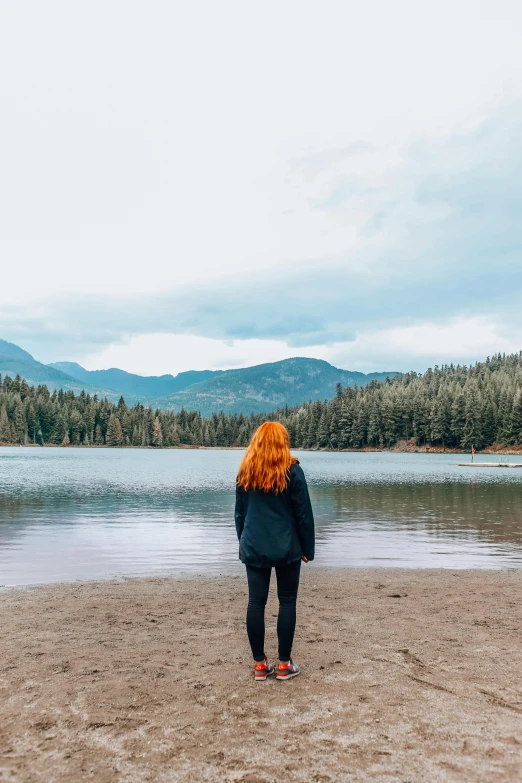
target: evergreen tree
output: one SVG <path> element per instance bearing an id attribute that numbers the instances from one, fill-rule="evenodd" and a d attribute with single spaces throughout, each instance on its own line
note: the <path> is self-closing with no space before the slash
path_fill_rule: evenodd
<path id="1" fill-rule="evenodd" d="M 181 442 L 177 429 L 177 428 L 175 424 L 171 427 L 170 432 L 169 440 L 170 438 L 171 445 L 175 446 L 179 446 Z M 214 438 L 214 443 L 211 443 L 211 445 L 215 445 L 215 440 Z"/>
<path id="2" fill-rule="evenodd" d="M 516 444 L 522 444 L 522 390 L 517 387 L 513 400 L 511 411 L 511 426 L 509 431 L 506 431 L 506 439 Z"/>
<path id="3" fill-rule="evenodd" d="M 370 404 L 370 410 L 368 420 L 368 428 L 366 438 L 369 445 L 377 446 L 382 445 L 381 416 L 378 400 L 373 400 Z"/>
<path id="4" fill-rule="evenodd" d="M 342 439 L 341 435 L 340 420 L 340 407 L 333 409 L 330 421 L 329 443 L 331 447 L 336 448 L 341 448 Z M 291 443 L 292 441 L 292 431 L 291 434 Z"/>
<path id="5" fill-rule="evenodd" d="M 382 423 L 382 438 L 386 446 L 390 446 L 396 442 L 399 438 L 399 422 L 400 410 L 397 399 L 391 392 L 387 392 L 384 396 L 381 406 L 380 418 Z"/>
<path id="6" fill-rule="evenodd" d="M 317 430 L 317 434 L 315 439 L 316 443 L 319 448 L 323 448 L 329 446 L 329 424 L 328 409 L 326 405 L 325 405 L 320 416 L 319 422 Z"/>
<path id="7" fill-rule="evenodd" d="M 482 431 L 482 441 L 483 447 L 492 446 L 495 442 L 496 432 L 497 426 L 495 412 L 492 400 L 488 398 L 483 400 L 483 408 L 481 413 Z"/>
<path id="8" fill-rule="evenodd" d="M 153 426 L 152 441 L 152 445 L 155 447 L 161 447 L 163 444 L 163 437 L 161 424 L 159 418 L 156 416 L 154 420 Z"/>
<path id="9" fill-rule="evenodd" d="M 413 428 L 414 436 L 418 444 L 423 444 L 429 441 L 430 435 L 430 418 L 431 408 L 428 396 L 426 390 L 422 389 L 416 396 L 413 403 Z"/>
<path id="10" fill-rule="evenodd" d="M 479 449 L 482 445 L 482 428 L 481 415 L 482 407 L 479 389 L 476 380 L 472 379 L 466 384 L 465 391 L 465 415 L 464 432 L 462 440 L 463 447 L 471 448 L 473 446 Z"/>
<path id="11" fill-rule="evenodd" d="M 106 442 L 107 446 L 114 447 L 121 447 L 123 444 L 123 434 L 120 421 L 115 414 L 111 414 L 107 427 Z"/>
<path id="12" fill-rule="evenodd" d="M 129 409 L 122 397 L 117 405 L 93 395 L 60 390 L 51 392 L 44 386 L 30 387 L 24 378 L 7 376 L 0 379 L 0 442 L 10 444 L 27 442 L 84 445 L 105 443 L 116 446 L 124 445 L 166 447 L 187 444 L 213 446 L 246 445 L 256 427 L 267 419 L 281 421 L 288 428 L 293 448 L 341 448 L 392 445 L 402 438 L 415 437 L 419 445 L 430 444 L 457 447 L 522 444 L 522 353 L 509 355 L 496 355 L 471 367 L 447 365 L 429 370 L 423 375 L 407 373 L 382 383 L 374 382 L 365 387 L 337 387 L 332 401 L 306 403 L 295 408 L 284 407 L 267 415 L 216 414 L 204 419 L 197 412 L 153 410 L 139 403 Z"/>
<path id="13" fill-rule="evenodd" d="M 451 430 L 453 440 L 452 445 L 459 447 L 462 445 L 463 441 L 466 416 L 466 402 L 463 390 L 460 386 L 456 393 L 452 407 L 452 415 L 450 428 Z"/>
<path id="14" fill-rule="evenodd" d="M 351 401 L 346 400 L 342 403 L 339 424 L 340 438 L 339 447 L 346 448 L 351 444 L 351 436 L 353 424 L 353 413 Z"/>
<path id="15" fill-rule="evenodd" d="M 368 418 L 364 403 L 360 402 L 353 423 L 351 435 L 351 445 L 358 447 L 365 445 L 367 442 Z"/>
<path id="16" fill-rule="evenodd" d="M 67 435 L 67 445 L 69 445 L 70 441 L 66 409 L 62 409 L 58 414 L 54 422 L 52 433 L 49 434 L 49 439 L 56 444 L 62 444 L 66 435 Z"/>
<path id="17" fill-rule="evenodd" d="M 24 406 L 25 410 L 24 414 L 26 422 L 26 427 L 29 439 L 36 443 L 36 436 L 40 429 L 38 418 L 33 400 L 30 397 L 30 390 L 26 395 Z"/>
<path id="18" fill-rule="evenodd" d="M 222 418 L 220 418 L 217 425 L 216 434 L 216 446 L 223 446 L 227 445 L 225 435 L 223 422 Z"/>
<path id="19" fill-rule="evenodd" d="M 12 442 L 13 438 L 11 427 L 7 414 L 6 407 L 4 404 L 0 410 L 0 442 L 8 443 Z"/>
<path id="20" fill-rule="evenodd" d="M 80 444 L 82 432 L 86 430 L 80 413 L 78 409 L 73 409 L 70 414 L 69 421 L 69 431 L 71 443 L 75 445 L 79 445 Z"/>
<path id="21" fill-rule="evenodd" d="M 83 417 L 85 426 L 86 435 L 89 439 L 91 443 L 94 441 L 95 416 L 96 412 L 96 408 L 95 403 L 91 402 L 86 406 Z"/>
<path id="22" fill-rule="evenodd" d="M 513 397 L 507 387 L 503 387 L 499 394 L 498 400 L 498 415 L 496 441 L 502 444 L 510 444 L 514 441 L 513 430 Z"/>
<path id="23" fill-rule="evenodd" d="M 24 407 L 20 398 L 14 411 L 12 431 L 13 431 L 15 441 L 20 444 L 25 443 L 27 439 L 26 422 Z"/>
<path id="24" fill-rule="evenodd" d="M 431 412 L 431 438 L 432 442 L 439 443 L 445 446 L 451 441 L 452 434 L 451 427 L 451 406 L 448 398 L 448 394 L 442 389 L 433 402 Z"/>

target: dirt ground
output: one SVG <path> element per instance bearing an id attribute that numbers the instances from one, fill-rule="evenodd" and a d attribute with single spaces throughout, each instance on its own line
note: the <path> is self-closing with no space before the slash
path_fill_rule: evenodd
<path id="1" fill-rule="evenodd" d="M 244 626 L 246 591 L 242 577 L 128 580 L 6 590 L 0 593 L 0 779 L 12 782 L 208 782 L 279 783 L 283 781 L 379 781 L 409 783 L 447 781 L 520 781 L 522 777 L 522 648 L 520 637 L 522 606 L 522 572 L 495 572 L 400 570 L 331 570 L 304 567 L 294 657 L 302 665 L 303 675 L 288 682 L 254 683 Z M 272 591 L 267 613 L 267 653 L 275 653 L 275 601 Z"/>

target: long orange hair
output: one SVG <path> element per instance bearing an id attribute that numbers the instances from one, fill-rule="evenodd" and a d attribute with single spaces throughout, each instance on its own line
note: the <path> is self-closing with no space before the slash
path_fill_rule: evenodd
<path id="1" fill-rule="evenodd" d="M 246 490 L 250 489 L 267 491 L 282 492 L 286 487 L 288 482 L 290 467 L 298 460 L 290 454 L 290 440 L 288 430 L 278 422 L 264 422 L 254 433 L 240 464 L 237 480 L 237 484 Z"/>

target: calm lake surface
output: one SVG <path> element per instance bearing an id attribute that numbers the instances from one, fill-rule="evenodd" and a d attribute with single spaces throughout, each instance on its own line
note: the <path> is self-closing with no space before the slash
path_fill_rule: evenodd
<path id="1" fill-rule="evenodd" d="M 163 573 L 240 571 L 233 518 L 234 482 L 241 451 L 24 448 L 0 448 L 0 584 L 5 586 Z M 522 568 L 522 470 L 458 468 L 462 455 L 296 452 L 307 476 L 316 518 L 317 540 L 316 565 L 475 568 Z M 501 457 L 506 461 L 516 461 L 517 457 Z"/>

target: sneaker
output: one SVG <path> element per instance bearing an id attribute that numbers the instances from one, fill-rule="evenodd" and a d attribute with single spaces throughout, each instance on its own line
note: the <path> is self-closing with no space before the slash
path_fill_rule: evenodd
<path id="1" fill-rule="evenodd" d="M 254 671 L 255 681 L 262 681 L 266 680 L 268 676 L 274 674 L 274 667 L 269 663 L 267 658 L 265 657 L 264 661 L 254 663 Z"/>
<path id="2" fill-rule="evenodd" d="M 277 666 L 276 673 L 276 679 L 280 680 L 284 680 L 289 679 L 298 675 L 302 672 L 301 671 L 298 665 L 293 663 L 292 659 L 291 657 L 289 662 L 279 662 Z"/>

